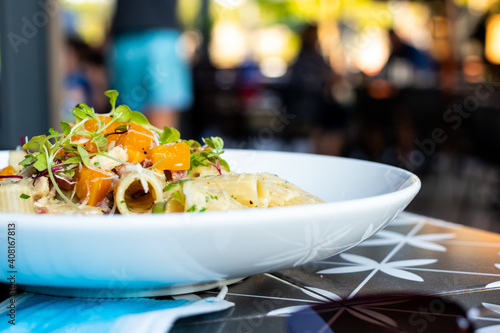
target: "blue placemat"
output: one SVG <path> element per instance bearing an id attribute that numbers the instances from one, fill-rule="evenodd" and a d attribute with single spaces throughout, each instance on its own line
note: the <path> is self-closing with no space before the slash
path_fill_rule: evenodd
<path id="1" fill-rule="evenodd" d="M 143 298 L 108 299 L 74 298 L 59 297 L 29 293 L 20 294 L 6 300 L 0 304 L 0 332 L 27 332 L 90 333 L 107 332 L 136 333 L 145 332 L 149 333 L 162 332 L 168 332 L 178 318 L 210 313 L 224 310 L 234 306 L 234 303 L 223 300 L 227 287 L 216 297 L 210 297 L 197 300 L 178 299 L 172 300 L 159 300 Z"/>

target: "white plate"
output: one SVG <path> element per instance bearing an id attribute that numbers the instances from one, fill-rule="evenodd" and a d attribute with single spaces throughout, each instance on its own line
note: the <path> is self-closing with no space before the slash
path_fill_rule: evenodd
<path id="1" fill-rule="evenodd" d="M 306 154 L 261 151 L 227 150 L 224 156 L 236 172 L 253 172 L 266 171 L 276 174 L 329 202 L 325 204 L 225 212 L 179 213 L 164 215 L 102 216 L 95 217 L 79 216 L 29 215 L 0 213 L 0 281 L 8 283 L 12 274 L 18 286 L 45 293 L 69 295 L 89 295 L 102 297 L 149 296 L 181 293 L 214 287 L 246 276 L 289 268 L 329 257 L 356 245 L 381 229 L 409 204 L 420 188 L 420 181 L 416 176 L 404 170 L 385 165 L 352 159 Z M 15 269 L 8 268 L 7 235 L 8 223 L 16 223 Z M 0 152 L 0 166 L 7 165 L 7 152 Z"/>

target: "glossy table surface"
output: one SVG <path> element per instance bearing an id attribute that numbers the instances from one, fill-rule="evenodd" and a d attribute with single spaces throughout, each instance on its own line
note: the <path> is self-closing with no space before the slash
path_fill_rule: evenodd
<path id="1" fill-rule="evenodd" d="M 219 313 L 182 319 L 177 322 L 171 332 L 287 332 L 292 313 L 307 307 L 330 301 L 340 302 L 349 306 L 340 306 L 331 319 L 338 324 L 347 323 L 349 332 L 365 332 L 367 323 L 373 326 L 369 332 L 403 332 L 398 322 L 399 304 L 390 302 L 383 304 L 363 303 L 363 297 L 371 297 L 389 294 L 414 294 L 441 295 L 445 301 L 444 306 L 453 302 L 459 305 L 473 317 L 476 333 L 500 332 L 500 235 L 414 214 L 403 212 L 385 228 L 363 243 L 345 252 L 327 259 L 285 270 L 248 277 L 237 283 L 230 285 L 225 299 L 236 304 L 233 308 Z M 445 308 L 437 305 L 430 314 L 412 322 L 412 332 L 430 332 L 426 329 L 435 323 L 435 318 L 446 315 Z M 192 294 L 176 296 L 176 298 L 198 299 L 219 294 L 218 289 Z M 4 300 L 8 292 L 8 285 L 3 284 L 1 290 Z M 351 300 L 357 300 L 356 305 L 349 305 Z M 172 299 L 168 296 L 156 299 Z M 450 332 L 445 327 L 441 332 Z"/>
<path id="2" fill-rule="evenodd" d="M 390 225 L 362 244 L 343 253 L 324 260 L 282 271 L 250 277 L 230 286 L 226 299 L 235 303 L 234 309 L 214 315 L 184 319 L 177 322 L 172 332 L 286 332 L 290 313 L 299 310 L 305 305 L 312 305 L 331 300 L 346 300 L 370 295 L 375 296 L 389 293 L 442 295 L 447 301 L 453 301 L 467 310 L 478 308 L 480 312 L 471 312 L 474 316 L 474 326 L 477 332 L 500 332 L 500 235 L 452 223 L 403 212 Z M 352 322 L 360 324 L 373 316 L 381 320 L 380 326 L 387 326 L 387 332 L 399 332 L 390 328 L 398 325 L 391 317 L 391 305 L 385 306 L 384 312 L 368 305 L 359 307 L 350 313 L 357 318 Z M 215 290 L 188 296 L 193 298 L 209 296 L 219 292 Z M 334 320 L 344 320 L 348 311 L 340 312 Z M 416 321 L 415 332 L 424 331 L 424 325 Z M 357 332 L 354 326 L 351 331 Z"/>

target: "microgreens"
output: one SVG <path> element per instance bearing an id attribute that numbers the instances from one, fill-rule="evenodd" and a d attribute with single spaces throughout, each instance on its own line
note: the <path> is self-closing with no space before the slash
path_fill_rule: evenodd
<path id="1" fill-rule="evenodd" d="M 115 108 L 117 98 L 119 94 L 116 90 L 107 90 L 105 93 L 106 96 L 110 99 L 110 103 L 112 108 L 111 112 L 113 112 Z"/>
<path id="2" fill-rule="evenodd" d="M 124 105 L 119 105 L 115 110 L 110 113 L 110 114 L 113 118 L 114 121 L 123 122 L 127 122 L 131 120 L 132 112 L 132 111 L 128 106 Z"/>
<path id="3" fill-rule="evenodd" d="M 191 147 L 191 167 L 196 167 L 200 165 L 206 166 L 211 165 L 215 167 L 220 174 L 222 174 L 221 166 L 225 168 L 229 171 L 230 167 L 226 161 L 219 156 L 224 153 L 223 148 L 224 144 L 223 140 L 219 137 L 212 137 L 208 138 L 204 138 L 203 140 L 206 146 L 204 150 L 201 146 L 196 140 L 183 141 Z"/>
<path id="4" fill-rule="evenodd" d="M 147 126 L 151 126 L 149 123 L 149 122 L 145 116 L 141 113 L 136 111 L 132 111 L 131 117 L 130 121 L 134 121 L 136 123 L 140 125 Z"/>
<path id="5" fill-rule="evenodd" d="M 118 94 L 117 90 L 109 90 L 104 93 L 109 99 L 111 110 L 106 114 L 96 114 L 94 109 L 83 103 L 78 104 L 70 111 L 75 118 L 75 123 L 60 122 L 61 133 L 51 128 L 48 135 L 39 135 L 26 140 L 21 147 L 28 153 L 19 164 L 25 167 L 32 166 L 36 171 L 33 177 L 34 181 L 46 175 L 60 197 L 69 204 L 78 209 L 71 199 L 66 196 L 56 182 L 56 178 L 67 181 L 72 182 L 78 169 L 82 165 L 91 168 L 100 168 L 99 164 L 89 162 L 93 156 L 102 156 L 116 161 L 122 164 L 131 164 L 108 155 L 109 135 L 124 135 L 129 131 L 130 125 L 112 126 L 113 131 L 105 130 L 115 123 L 128 123 L 132 121 L 159 134 L 159 144 L 175 143 L 181 141 L 180 134 L 177 129 L 166 126 L 162 130 L 152 126 L 144 115 L 136 111 L 132 111 L 127 105 L 117 105 Z M 197 140 L 182 140 L 191 148 L 191 167 L 212 165 L 222 174 L 221 166 L 229 170 L 227 162 L 220 157 L 223 152 L 224 141 L 219 137 L 203 138 L 204 147 Z M 172 197 L 183 205 L 185 200 L 181 190 L 180 182 L 167 184 L 164 191 L 173 191 Z M 165 205 L 156 207 L 156 212 L 164 211 Z M 18 178 L 21 176 L 3 176 L 0 178 Z M 111 117 L 110 121 L 104 121 L 102 117 Z M 92 150 L 86 145 L 91 144 Z"/>
<path id="6" fill-rule="evenodd" d="M 134 120 L 141 124 L 146 124 L 150 126 L 145 117 L 139 113 L 131 111 L 129 107 L 125 105 L 116 106 L 118 92 L 114 90 L 109 90 L 104 93 L 110 98 L 111 109 L 110 113 L 101 115 L 113 117 L 111 121 L 106 124 L 101 120 L 92 108 L 82 103 L 77 104 L 71 111 L 76 120 L 76 124 L 72 126 L 68 122 L 61 121 L 61 133 L 51 128 L 48 135 L 41 135 L 33 137 L 21 147 L 29 153 L 19 164 L 23 166 L 33 166 L 38 172 L 37 178 L 43 176 L 48 176 L 59 195 L 73 207 L 78 208 L 71 200 L 63 194 L 56 181 L 54 176 L 71 181 L 75 174 L 75 169 L 80 162 L 87 167 L 95 167 L 90 165 L 90 157 L 98 155 L 112 158 L 106 154 L 107 150 L 105 149 L 108 144 L 107 135 L 103 131 L 114 122 L 127 122 Z M 96 146 L 97 152 L 91 153 L 74 140 L 79 136 L 86 138 Z M 97 130 L 87 130 L 84 125 L 90 120 L 94 120 L 97 125 Z M 128 126 L 118 126 L 112 134 L 125 134 L 128 130 Z M 128 164 L 124 161 L 117 160 L 121 163 Z"/>
<path id="7" fill-rule="evenodd" d="M 176 142 L 180 139 L 180 133 L 177 129 L 166 126 L 165 125 L 163 133 L 160 138 L 159 140 L 160 144 L 164 144 Z"/>
<path id="8" fill-rule="evenodd" d="M 180 190 L 176 190 L 178 191 L 173 192 L 173 194 L 172 194 L 175 199 L 176 200 L 183 205 L 185 205 L 185 200 L 183 195 Z"/>
<path id="9" fill-rule="evenodd" d="M 156 214 L 161 213 L 165 213 L 167 206 L 168 201 L 162 201 L 160 202 L 159 202 L 154 205 L 152 213 Z"/>
<path id="10" fill-rule="evenodd" d="M 167 192 L 172 190 L 176 188 L 180 183 L 179 182 L 176 182 L 172 183 L 166 183 L 168 184 L 164 187 L 163 192 Z"/>
<path id="11" fill-rule="evenodd" d="M 213 137 L 209 138 L 205 138 L 203 139 L 206 145 L 209 147 L 213 149 L 216 149 L 217 151 L 222 149 L 224 145 L 222 138 L 218 137 Z"/>
<path id="12" fill-rule="evenodd" d="M 71 127 L 67 122 L 61 121 L 60 124 L 64 135 L 69 135 L 69 134 L 71 131 Z"/>
<path id="13" fill-rule="evenodd" d="M 206 202 L 211 199 L 214 200 L 218 200 L 218 196 L 214 196 L 208 193 L 207 192 L 207 197 L 206 195 L 205 200 Z"/>
<path id="14" fill-rule="evenodd" d="M 0 179 L 22 179 L 23 177 L 19 175 L 0 175 Z"/>
<path id="15" fill-rule="evenodd" d="M 185 200 L 184 196 L 182 192 L 182 184 L 190 180 L 188 179 L 183 179 L 173 182 L 167 182 L 167 185 L 164 187 L 163 192 L 171 192 L 171 197 L 176 200 L 183 205 L 185 205 Z"/>

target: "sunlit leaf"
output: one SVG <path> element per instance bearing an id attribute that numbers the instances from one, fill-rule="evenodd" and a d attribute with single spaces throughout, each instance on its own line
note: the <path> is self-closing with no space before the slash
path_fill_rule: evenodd
<path id="1" fill-rule="evenodd" d="M 132 111 L 130 121 L 134 121 L 136 123 L 140 125 L 149 125 L 149 122 L 147 118 L 141 113 L 137 111 Z"/>
<path id="2" fill-rule="evenodd" d="M 71 126 L 66 122 L 62 121 L 60 122 L 62 129 L 64 135 L 69 135 L 69 134 L 71 130 Z"/>
<path id="3" fill-rule="evenodd" d="M 177 142 L 180 138 L 180 132 L 176 129 L 171 127 L 165 126 L 162 134 L 159 140 L 160 144 L 164 144 L 168 143 Z"/>
<path id="4" fill-rule="evenodd" d="M 107 90 L 105 93 L 106 96 L 110 99 L 110 103 L 112 107 L 112 111 L 114 111 L 116 103 L 117 98 L 119 94 L 116 90 Z"/>
<path id="5" fill-rule="evenodd" d="M 120 105 L 117 107 L 111 113 L 111 117 L 118 122 L 129 122 L 131 118 L 132 114 L 132 112 L 130 108 L 126 105 Z"/>
<path id="6" fill-rule="evenodd" d="M 46 141 L 46 135 L 41 135 L 33 137 L 29 142 L 28 142 L 22 146 L 22 149 L 27 150 L 36 150 L 40 148 L 42 144 Z"/>
<path id="7" fill-rule="evenodd" d="M 42 171 L 47 169 L 48 165 L 47 164 L 47 160 L 45 154 L 41 153 L 37 153 L 35 157 L 36 157 L 36 161 L 33 165 L 38 171 Z"/>
<path id="8" fill-rule="evenodd" d="M 83 164 L 87 167 L 89 167 L 90 161 L 89 155 L 88 153 L 82 146 L 78 145 L 77 147 L 78 153 L 79 153 Z"/>

